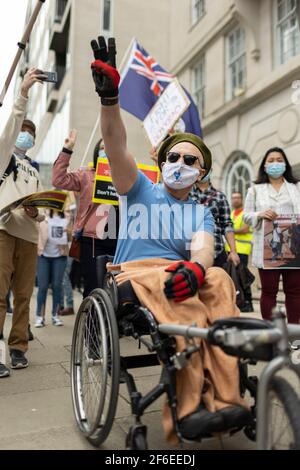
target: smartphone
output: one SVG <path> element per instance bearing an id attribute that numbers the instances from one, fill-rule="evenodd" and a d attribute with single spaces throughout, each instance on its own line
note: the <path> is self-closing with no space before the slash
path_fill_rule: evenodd
<path id="1" fill-rule="evenodd" d="M 41 80 L 46 82 L 57 83 L 58 79 L 57 78 L 57 72 L 52 72 L 40 71 L 40 73 L 47 76 L 47 78 L 42 78 Z"/>

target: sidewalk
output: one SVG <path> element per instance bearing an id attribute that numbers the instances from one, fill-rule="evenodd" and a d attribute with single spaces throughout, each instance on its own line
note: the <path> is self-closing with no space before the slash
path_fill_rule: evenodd
<path id="1" fill-rule="evenodd" d="M 51 325 L 50 307 L 52 299 L 48 298 L 46 321 L 47 327 L 39 329 L 34 329 L 35 294 L 32 300 L 31 317 L 32 330 L 35 337 L 34 341 L 30 342 L 27 356 L 30 364 L 28 369 L 11 371 L 11 377 L 0 380 L 0 450 L 92 450 L 93 448 L 81 435 L 76 426 L 71 401 L 69 365 L 71 340 L 74 320 L 74 316 L 63 317 L 64 327 L 55 327 Z M 116 419 L 110 435 L 101 449 L 109 450 L 125 449 L 125 438 L 132 421 L 127 391 L 125 385 L 121 385 Z M 164 398 L 151 405 L 142 422 L 148 426 L 148 444 L 150 449 L 175 449 L 165 442 L 161 424 L 161 409 Z M 199 444 L 192 446 L 184 445 L 183 449 L 208 449 L 212 450 L 225 449 L 255 449 L 255 444 L 247 439 L 242 432 L 230 437 L 226 437 L 221 440 L 217 439 L 206 440 Z M 160 373 L 160 367 L 152 367 L 134 371 L 139 390 L 144 393 L 150 390 L 158 381 Z M 121 348 L 123 354 L 139 354 L 143 351 L 137 349 L 137 344 L 134 340 L 122 339 Z M 12 317 L 7 316 L 4 333 L 7 338 Z M 75 307 L 79 307 L 81 300 L 81 295 L 75 291 Z M 258 373 L 254 370 L 250 373 Z"/>

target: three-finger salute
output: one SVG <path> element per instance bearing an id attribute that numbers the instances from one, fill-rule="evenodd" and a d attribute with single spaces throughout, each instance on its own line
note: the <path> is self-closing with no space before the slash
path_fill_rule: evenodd
<path id="1" fill-rule="evenodd" d="M 91 46 L 94 54 L 95 60 L 91 65 L 93 78 L 96 86 L 96 91 L 100 97 L 102 105 L 115 105 L 118 101 L 118 95 L 119 93 L 118 88 L 120 81 L 120 76 L 116 68 L 116 44 L 114 38 L 109 38 L 107 46 L 104 36 L 99 36 L 98 40 L 91 40 Z"/>

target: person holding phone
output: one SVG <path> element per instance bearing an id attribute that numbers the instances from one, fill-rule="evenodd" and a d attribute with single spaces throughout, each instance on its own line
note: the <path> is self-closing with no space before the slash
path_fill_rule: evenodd
<path id="1" fill-rule="evenodd" d="M 8 340 L 11 359 L 11 367 L 15 369 L 28 368 L 28 361 L 25 355 L 28 348 L 28 330 L 30 301 L 34 287 L 36 268 L 38 236 L 38 223 L 45 218 L 35 207 L 26 207 L 14 210 L 4 219 L 0 220 L 0 331 L 3 331 L 6 314 L 6 297 L 10 287 L 13 293 L 14 300 L 12 326 Z M 2 155 L 9 163 L 0 181 L 0 209 L 23 197 L 42 190 L 38 171 L 32 163 L 31 159 L 27 156 L 27 151 L 35 145 L 36 129 L 34 124 L 30 119 L 25 119 L 20 106 L 17 118 L 22 120 L 19 124 L 11 123 L 14 128 L 9 139 L 15 138 L 14 147 L 8 156 Z M 35 68 L 31 68 L 25 76 L 21 88 L 21 94 L 26 103 L 29 89 L 37 82 L 42 84 L 43 77 Z M 0 363 L 0 378 L 9 376 L 11 371 L 4 365 Z M 7 142 L 4 147 L 5 151 L 11 151 Z M 20 104 L 22 104 L 22 98 L 19 98 Z"/>

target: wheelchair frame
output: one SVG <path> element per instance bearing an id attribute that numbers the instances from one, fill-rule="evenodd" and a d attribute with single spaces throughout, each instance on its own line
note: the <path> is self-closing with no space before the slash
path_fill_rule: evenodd
<path id="1" fill-rule="evenodd" d="M 107 274 L 104 283 L 104 289 L 96 289 L 83 302 L 78 312 L 75 324 L 72 343 L 71 366 L 72 397 L 75 416 L 79 428 L 90 442 L 95 446 L 100 446 L 106 439 L 111 429 L 116 411 L 119 387 L 119 383 L 126 383 L 130 400 L 132 414 L 136 423 L 129 429 L 126 439 L 126 449 L 139 450 L 147 449 L 147 427 L 141 423 L 141 419 L 145 410 L 162 395 L 166 393 L 172 417 L 174 430 L 180 443 L 200 442 L 204 438 L 213 436 L 205 433 L 194 439 L 187 439 L 182 435 L 177 414 L 176 381 L 176 371 L 183 368 L 192 354 L 200 350 L 193 340 L 187 340 L 187 346 L 184 352 L 176 353 L 174 337 L 166 335 L 160 331 L 157 323 L 152 314 L 147 308 L 131 303 L 118 306 L 118 291 L 113 274 Z M 80 380 L 82 380 L 82 371 L 85 360 L 90 368 L 98 366 L 102 368 L 102 384 L 98 408 L 91 420 L 84 408 L 83 397 L 84 392 L 80 388 Z M 245 435 L 251 440 L 255 440 L 256 420 L 255 415 L 256 405 L 257 377 L 248 377 L 246 365 L 256 363 L 252 360 L 239 360 L 241 396 L 248 390 L 254 401 L 251 423 L 245 426 L 230 430 L 230 435 L 244 428 Z M 82 360 L 84 348 L 88 349 L 84 336 L 79 340 L 79 331 L 85 321 L 85 327 L 89 317 L 96 314 L 98 319 L 97 327 L 100 331 L 102 354 L 101 358 Z M 137 389 L 133 375 L 129 373 L 130 369 L 159 365 L 163 366 L 159 382 L 155 387 L 143 396 Z M 150 354 L 135 356 L 117 357 L 119 353 L 119 339 L 123 337 L 132 337 L 145 345 Z M 107 414 L 104 413 L 104 401 L 109 401 Z M 106 389 L 109 381 L 111 384 L 108 393 Z M 149 336 L 151 341 L 144 338 L 145 334 Z"/>

